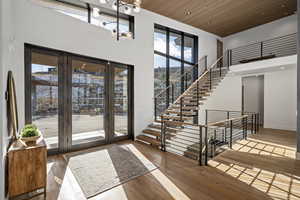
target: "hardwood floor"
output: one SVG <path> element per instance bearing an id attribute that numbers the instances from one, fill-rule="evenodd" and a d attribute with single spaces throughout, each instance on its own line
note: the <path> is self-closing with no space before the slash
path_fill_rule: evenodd
<path id="1" fill-rule="evenodd" d="M 300 199 L 300 161 L 295 161 L 295 133 L 283 131 L 265 130 L 261 130 L 259 134 L 250 137 L 246 140 L 240 141 L 233 146 L 233 150 L 226 151 L 209 162 L 209 166 L 204 167 L 198 166 L 196 161 L 169 153 L 162 152 L 150 146 L 130 141 L 118 143 L 120 145 L 130 145 L 138 157 L 145 157 L 160 168 L 145 175 L 141 176 L 114 188 L 95 197 L 90 200 L 126 200 L 163 199 L 188 200 L 193 199 L 214 200 L 222 200 L 247 199 L 251 200 L 276 199 Z M 84 200 L 85 198 L 79 186 L 61 154 L 57 156 L 49 157 L 48 162 L 48 181 L 47 200 Z M 33 200 L 38 200 L 43 199 L 42 197 L 37 197 Z"/>

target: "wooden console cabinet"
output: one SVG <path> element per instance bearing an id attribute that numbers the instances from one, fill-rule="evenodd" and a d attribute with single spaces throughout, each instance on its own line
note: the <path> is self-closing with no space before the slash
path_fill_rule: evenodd
<path id="1" fill-rule="evenodd" d="M 41 137 L 34 145 L 26 146 L 19 145 L 17 141 L 12 144 L 8 151 L 8 194 L 10 198 L 11 198 L 33 192 L 35 192 L 40 189 L 44 189 L 43 193 L 36 193 L 39 194 L 44 194 L 45 200 L 46 198 L 47 170 L 47 149 L 45 141 Z"/>

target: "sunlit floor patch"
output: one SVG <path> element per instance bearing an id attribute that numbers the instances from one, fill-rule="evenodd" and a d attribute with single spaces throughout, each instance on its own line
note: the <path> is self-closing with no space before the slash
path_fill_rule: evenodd
<path id="1" fill-rule="evenodd" d="M 286 199 L 284 200 L 300 199 L 300 177 L 298 172 L 297 174 L 297 165 L 300 163 L 295 160 L 295 149 L 291 147 L 277 144 L 258 139 L 249 138 L 248 140 L 239 141 L 234 145 L 232 150 L 224 153 L 209 161 L 210 166 L 222 171 L 238 180 L 247 184 L 269 195 L 273 199 Z"/>
<path id="2" fill-rule="evenodd" d="M 151 173 L 162 186 L 173 198 L 175 200 L 190 200 L 190 198 L 184 193 L 169 179 L 159 170 L 155 170 L 151 172 Z"/>

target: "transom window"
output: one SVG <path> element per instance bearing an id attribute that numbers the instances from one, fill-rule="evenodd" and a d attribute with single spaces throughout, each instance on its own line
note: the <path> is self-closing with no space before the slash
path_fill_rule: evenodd
<path id="1" fill-rule="evenodd" d="M 31 0 L 35 3 L 44 7 L 50 8 L 56 11 L 69 16 L 88 23 L 92 24 L 111 31 L 115 30 L 117 25 L 116 22 L 117 21 L 116 16 L 116 11 L 112 10 L 88 3 L 83 2 L 78 0 Z M 130 32 L 132 36 L 131 38 L 134 38 L 134 17 L 123 13 L 120 13 L 120 33 L 126 33 Z M 99 14 L 95 15 L 93 10 L 97 10 Z"/>

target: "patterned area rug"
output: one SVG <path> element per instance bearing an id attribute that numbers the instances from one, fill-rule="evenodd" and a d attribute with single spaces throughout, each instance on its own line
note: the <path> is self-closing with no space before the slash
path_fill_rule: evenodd
<path id="1" fill-rule="evenodd" d="M 157 168 L 157 167 L 144 157 L 134 146 L 129 144 L 120 146 L 118 145 L 112 145 L 108 146 L 79 152 L 69 153 L 64 155 L 65 160 L 68 162 L 68 165 L 86 197 L 89 198 L 108 190 L 123 183 L 135 178 L 143 175 Z"/>

